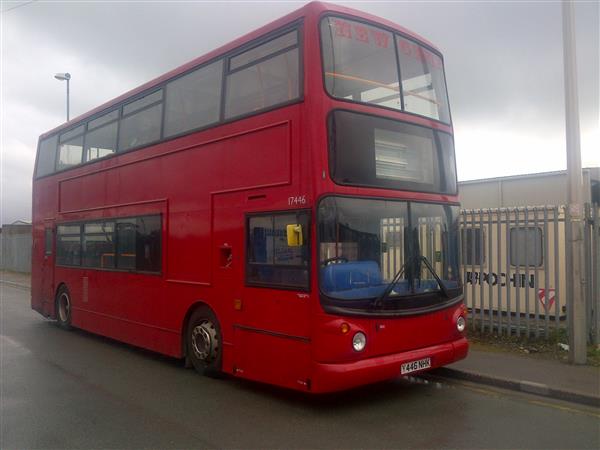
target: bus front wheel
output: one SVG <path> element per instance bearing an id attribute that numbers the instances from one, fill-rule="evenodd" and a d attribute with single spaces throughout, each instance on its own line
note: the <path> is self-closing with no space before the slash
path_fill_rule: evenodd
<path id="1" fill-rule="evenodd" d="M 186 341 L 187 357 L 197 372 L 210 377 L 217 377 L 221 376 L 222 344 L 220 326 L 213 312 L 208 307 L 202 307 L 194 311 L 189 321 L 186 333 Z"/>
<path id="2" fill-rule="evenodd" d="M 58 291 L 56 298 L 56 303 L 55 307 L 56 315 L 56 320 L 59 327 L 69 331 L 72 327 L 71 324 L 72 310 L 72 306 L 70 294 L 66 286 L 62 285 Z"/>

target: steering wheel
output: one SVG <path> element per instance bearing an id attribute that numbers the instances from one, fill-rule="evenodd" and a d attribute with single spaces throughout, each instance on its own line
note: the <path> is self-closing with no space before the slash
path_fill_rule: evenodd
<path id="1" fill-rule="evenodd" d="M 326 266 L 333 263 L 333 264 L 346 263 L 349 261 L 346 257 L 339 256 L 335 256 L 337 257 L 332 257 L 322 261 L 322 266 Z"/>

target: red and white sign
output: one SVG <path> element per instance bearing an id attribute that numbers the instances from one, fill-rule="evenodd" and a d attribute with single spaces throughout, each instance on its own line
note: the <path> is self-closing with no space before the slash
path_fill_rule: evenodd
<path id="1" fill-rule="evenodd" d="M 551 309 L 555 301 L 555 289 L 548 289 L 548 295 L 546 295 L 546 290 L 542 288 L 543 289 L 538 289 L 538 297 L 541 303 L 544 307 L 547 310 Z"/>

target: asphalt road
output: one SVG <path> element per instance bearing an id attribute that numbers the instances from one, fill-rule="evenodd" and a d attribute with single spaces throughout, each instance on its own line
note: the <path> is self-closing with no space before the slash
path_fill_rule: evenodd
<path id="1" fill-rule="evenodd" d="M 400 379 L 340 394 L 314 397 L 230 378 L 223 380 L 207 379 L 183 368 L 181 362 L 80 331 L 65 332 L 29 309 L 29 290 L 0 284 L 1 400 L 0 448 L 269 448 L 448 448 L 600 448 L 600 410 L 464 383 L 411 381 Z"/>

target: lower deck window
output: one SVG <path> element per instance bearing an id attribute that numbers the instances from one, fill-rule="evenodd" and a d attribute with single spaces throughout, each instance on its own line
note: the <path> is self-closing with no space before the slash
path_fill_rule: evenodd
<path id="1" fill-rule="evenodd" d="M 88 268 L 111 269 L 157 273 L 161 272 L 161 215 L 152 215 L 82 223 L 58 225 L 57 230 L 57 264 L 65 266 L 80 266 Z"/>
<path id="2" fill-rule="evenodd" d="M 252 216 L 248 218 L 247 227 L 247 256 L 246 279 L 249 284 L 258 285 L 270 285 L 293 288 L 308 289 L 309 285 L 309 216 L 307 211 Z M 300 226 L 302 237 L 302 245 L 292 246 L 288 245 L 287 234 L 288 225 Z"/>
<path id="3" fill-rule="evenodd" d="M 56 261 L 58 265 L 79 266 L 81 263 L 81 227 L 80 223 L 75 225 L 59 225 L 57 228 L 57 250 Z"/>

